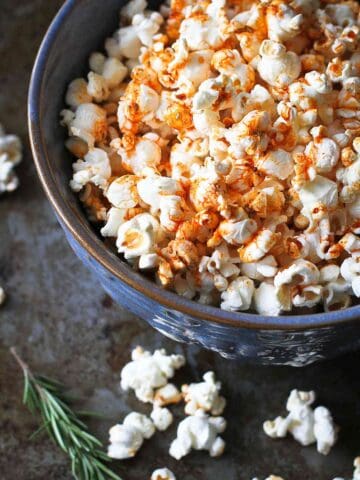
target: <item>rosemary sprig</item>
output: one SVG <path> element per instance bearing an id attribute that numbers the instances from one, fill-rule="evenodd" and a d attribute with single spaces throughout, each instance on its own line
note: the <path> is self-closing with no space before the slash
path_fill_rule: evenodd
<path id="1" fill-rule="evenodd" d="M 72 473 L 76 480 L 122 480 L 104 464 L 111 459 L 100 449 L 102 445 L 100 441 L 89 433 L 87 427 L 78 417 L 68 404 L 62 384 L 43 376 L 34 375 L 26 364 L 18 355 L 15 348 L 10 348 L 11 352 L 22 369 L 24 377 L 24 385 L 23 402 L 34 415 L 37 411 L 40 415 L 43 423 L 33 436 L 45 430 L 58 446 L 70 457 Z"/>

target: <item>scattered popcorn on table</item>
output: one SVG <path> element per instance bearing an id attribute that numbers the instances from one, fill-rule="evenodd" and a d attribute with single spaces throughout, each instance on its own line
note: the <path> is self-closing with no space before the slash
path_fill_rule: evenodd
<path id="1" fill-rule="evenodd" d="M 214 416 L 220 415 L 223 413 L 226 403 L 225 398 L 219 395 L 221 388 L 221 382 L 217 382 L 214 372 L 210 371 L 205 373 L 203 377 L 204 381 L 202 382 L 182 386 L 182 391 L 184 395 L 184 399 L 186 404 L 185 409 L 185 413 L 189 415 L 194 415 L 198 409 L 209 413 Z"/>
<path id="2" fill-rule="evenodd" d="M 265 433 L 272 438 L 285 438 L 288 432 L 303 446 L 307 446 L 317 442 L 317 451 L 324 455 L 328 454 L 335 443 L 337 439 L 337 428 L 328 409 L 322 406 L 317 407 L 313 410 L 311 406 L 315 400 L 315 394 L 313 391 L 307 392 L 293 390 L 288 399 L 286 407 L 289 413 L 287 417 L 278 417 L 271 421 L 266 421 L 263 426 Z"/>
<path id="3" fill-rule="evenodd" d="M 176 480 L 174 473 L 167 468 L 162 468 L 154 471 L 151 476 L 151 480 Z"/>
<path id="4" fill-rule="evenodd" d="M 185 358 L 181 355 L 167 355 L 165 349 L 155 350 L 153 354 L 144 350 L 140 347 L 136 347 L 132 352 L 132 361 L 126 365 L 121 372 L 121 388 L 126 391 L 130 389 L 134 390 L 137 398 L 141 401 L 147 403 L 153 403 L 156 389 L 167 385 L 167 381 L 174 376 L 176 370 L 182 367 L 185 363 Z"/>
<path id="5" fill-rule="evenodd" d="M 155 406 L 150 416 L 155 426 L 159 431 L 163 431 L 167 430 L 170 425 L 172 424 L 173 420 L 173 416 L 169 409 Z"/>
<path id="6" fill-rule="evenodd" d="M 20 163 L 22 159 L 22 147 L 20 139 L 15 135 L 6 134 L 1 124 L 0 125 L 0 194 L 13 191 L 18 187 L 19 183 L 18 177 L 17 177 L 13 168 Z"/>
<path id="7" fill-rule="evenodd" d="M 360 457 L 357 457 L 354 461 L 354 466 L 355 468 L 352 480 L 360 480 Z M 344 480 L 343 478 L 337 477 L 332 480 Z"/>
<path id="8" fill-rule="evenodd" d="M 111 238 L 118 251 L 133 268 L 145 272 L 161 286 L 189 299 L 233 312 L 250 310 L 265 315 L 278 315 L 304 308 L 331 311 L 350 307 L 353 297 L 360 297 L 360 225 L 360 5 L 354 0 L 326 1 L 269 0 L 263 1 L 202 0 L 198 2 L 173 0 L 160 7 L 160 13 L 149 10 L 144 0 L 132 0 L 122 9 L 119 29 L 105 41 L 105 53 L 93 52 L 89 61 L 90 71 L 86 78 L 77 78 L 70 83 L 65 99 L 68 108 L 61 112 L 61 122 L 69 131 L 66 146 L 76 158 L 71 186 L 79 194 L 90 220 L 97 224 L 103 236 Z M 332 275 L 321 275 L 327 267 L 333 270 Z M 152 399 L 152 390 L 145 397 Z"/>
<path id="9" fill-rule="evenodd" d="M 221 456 L 225 448 L 225 441 L 217 434 L 224 432 L 227 423 L 223 417 L 214 417 L 208 416 L 203 410 L 199 410 L 193 415 L 189 416 L 182 420 L 178 426 L 176 439 L 171 444 L 169 454 L 176 459 L 179 460 L 190 453 L 191 449 L 200 450 L 208 450 L 211 457 Z"/>
<path id="10" fill-rule="evenodd" d="M 122 424 L 118 424 L 112 427 L 109 432 L 110 440 L 110 444 L 108 448 L 108 456 L 115 459 L 125 459 L 134 457 L 143 444 L 144 439 L 150 439 L 155 432 L 155 427 L 152 421 L 145 415 L 136 412 L 132 412 L 126 416 Z"/>

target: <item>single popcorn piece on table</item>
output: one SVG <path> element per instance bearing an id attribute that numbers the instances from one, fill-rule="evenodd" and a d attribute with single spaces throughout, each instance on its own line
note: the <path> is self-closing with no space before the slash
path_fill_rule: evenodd
<path id="1" fill-rule="evenodd" d="M 130 389 L 134 390 L 137 398 L 141 401 L 147 403 L 153 403 L 156 390 L 167 385 L 169 379 L 173 377 L 176 370 L 185 365 L 185 358 L 181 355 L 168 355 L 164 349 L 156 350 L 152 354 L 141 347 L 137 347 L 132 352 L 132 361 L 126 365 L 121 372 L 121 388 L 126 391 Z"/>
<path id="2" fill-rule="evenodd" d="M 172 471 L 167 468 L 161 468 L 154 471 L 151 476 L 151 480 L 176 480 L 176 477 Z"/>
<path id="3" fill-rule="evenodd" d="M 314 410 L 311 406 L 315 400 L 315 393 L 312 391 L 308 392 L 293 390 L 288 399 L 286 407 L 289 413 L 287 417 L 278 417 L 273 421 L 266 421 L 263 425 L 265 433 L 272 438 L 285 438 L 288 432 L 303 446 L 307 446 L 316 443 L 318 452 L 324 455 L 327 455 L 336 442 L 338 428 L 334 423 L 332 416 L 328 409 L 322 406 L 316 407 Z"/>
<path id="4" fill-rule="evenodd" d="M 0 125 L 0 194 L 13 191 L 18 187 L 19 183 L 18 177 L 16 175 L 14 169 L 22 160 L 22 145 L 20 139 L 15 135 L 6 134 L 1 124 Z"/>
<path id="5" fill-rule="evenodd" d="M 360 293 L 359 257 L 354 239 L 359 235 L 360 203 L 360 8 L 358 2 L 343 0 L 337 2 L 270 0 L 262 2 L 230 2 L 226 0 L 168 2 L 156 12 L 149 10 L 144 0 L 133 0 L 122 8 L 119 28 L 105 43 L 104 52 L 92 52 L 89 61 L 90 71 L 86 77 L 72 80 L 66 93 L 67 108 L 61 112 L 61 123 L 68 131 L 67 148 L 76 158 L 71 186 L 78 193 L 89 219 L 99 227 L 101 234 L 133 268 L 145 273 L 161 286 L 191 300 L 233 312 L 249 311 L 274 316 L 322 307 L 325 312 L 347 308 Z M 320 274 L 327 267 L 337 267 L 336 272 Z"/>
<path id="6" fill-rule="evenodd" d="M 110 444 L 108 448 L 108 457 L 121 460 L 134 457 L 143 444 L 144 439 L 148 439 L 152 437 L 155 432 L 155 427 L 152 421 L 145 415 L 136 412 L 132 412 L 126 416 L 122 424 L 118 424 L 112 427 L 109 432 L 110 440 Z"/>
<path id="7" fill-rule="evenodd" d="M 177 431 L 177 437 L 171 444 L 169 454 L 176 459 L 179 460 L 190 453 L 191 449 L 200 450 L 207 450 L 211 457 L 216 457 L 221 456 L 225 448 L 225 441 L 217 434 L 224 432 L 227 423 L 223 417 L 213 417 L 209 416 L 202 410 L 197 410 L 195 414 L 187 417 L 180 422 Z"/>
<path id="8" fill-rule="evenodd" d="M 188 385 L 182 385 L 181 389 L 184 395 L 185 404 L 185 413 L 188 415 L 194 415 L 197 410 L 202 410 L 214 416 L 221 415 L 223 412 L 227 401 L 219 393 L 221 389 L 221 382 L 217 382 L 214 372 L 210 371 L 205 373 L 203 377 L 204 382 L 192 383 Z"/>
<path id="9" fill-rule="evenodd" d="M 354 463 L 355 470 L 354 471 L 352 480 L 359 480 L 360 478 L 360 457 L 356 457 L 358 458 L 355 458 Z M 332 480 L 344 480 L 343 478 L 337 477 Z"/>
<path id="10" fill-rule="evenodd" d="M 161 407 L 155 406 L 150 416 L 155 426 L 159 431 L 163 431 L 167 430 L 170 425 L 172 424 L 173 420 L 173 416 L 169 409 Z"/>

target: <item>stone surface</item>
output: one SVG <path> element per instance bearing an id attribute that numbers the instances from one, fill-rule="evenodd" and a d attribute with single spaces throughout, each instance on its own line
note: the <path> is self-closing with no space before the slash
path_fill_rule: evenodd
<path id="1" fill-rule="evenodd" d="M 273 472 L 289 480 L 329 480 L 336 476 L 351 476 L 353 458 L 360 453 L 360 400 L 359 353 L 303 369 L 255 367 L 229 362 L 211 353 L 192 347 L 177 345 L 165 338 L 112 302 L 72 253 L 41 189 L 34 170 L 28 145 L 26 121 L 26 98 L 29 76 L 36 51 L 47 26 L 62 2 L 58 0 L 1 0 L 0 31 L 0 119 L 9 131 L 21 135 L 25 146 L 25 161 L 18 169 L 21 185 L 16 193 L 0 198 L 0 282 L 8 292 L 8 301 L 0 310 L 0 479 L 5 480 L 71 480 L 68 459 L 43 435 L 30 442 L 28 437 L 36 427 L 36 421 L 21 404 L 22 377 L 7 348 L 14 345 L 35 370 L 63 380 L 80 398 L 81 407 L 90 407 L 106 414 L 106 420 L 92 421 L 90 428 L 106 442 L 108 428 L 134 409 L 149 413 L 149 406 L 138 403 L 132 394 L 121 393 L 119 387 L 119 371 L 128 358 L 132 347 L 138 344 L 151 348 L 163 346 L 186 354 L 189 364 L 174 380 L 179 386 L 182 381 L 198 380 L 207 369 L 214 369 L 224 384 L 224 393 L 229 402 L 225 413 L 230 425 L 224 436 L 227 442 L 227 453 L 219 459 L 211 459 L 202 453 L 193 453 L 180 462 L 170 458 L 167 452 L 182 413 L 182 407 L 173 408 L 177 420 L 167 432 L 158 434 L 144 445 L 136 459 L 112 465 L 124 480 L 146 480 L 155 468 L 166 466 L 175 472 L 179 480 L 247 480 L 256 475 L 262 478 Z M 320 401 L 331 409 L 341 429 L 339 442 L 328 457 L 319 456 L 314 447 L 302 448 L 291 439 L 274 441 L 262 434 L 261 422 L 284 412 L 283 408 L 290 388 L 316 389 Z"/>

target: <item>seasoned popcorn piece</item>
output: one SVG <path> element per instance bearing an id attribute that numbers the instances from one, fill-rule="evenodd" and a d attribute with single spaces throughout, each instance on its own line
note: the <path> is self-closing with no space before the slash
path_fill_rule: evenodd
<path id="1" fill-rule="evenodd" d="M 218 434 L 223 432 L 226 427 L 226 420 L 222 417 L 214 417 L 208 416 L 203 410 L 198 410 L 195 414 L 187 417 L 181 421 L 178 427 L 176 439 L 171 443 L 169 453 L 173 457 L 178 460 L 190 453 L 191 449 L 200 450 L 208 450 L 211 457 L 221 456 L 225 448 L 225 442 Z"/>
<path id="2" fill-rule="evenodd" d="M 174 473 L 167 468 L 162 468 L 154 471 L 151 476 L 151 480 L 176 480 Z"/>
<path id="3" fill-rule="evenodd" d="M 301 69 L 301 62 L 299 57 L 293 52 L 287 51 L 285 46 L 273 40 L 264 40 L 259 50 L 260 58 L 257 64 L 257 69 L 262 79 L 266 81 L 270 85 L 276 87 L 283 87 L 289 85 L 299 76 Z"/>
<path id="4" fill-rule="evenodd" d="M 214 372 L 210 371 L 203 375 L 203 382 L 195 383 L 188 385 L 182 385 L 181 389 L 184 395 L 184 399 L 186 404 L 185 409 L 185 413 L 189 415 L 194 415 L 197 410 L 202 410 L 214 416 L 223 414 L 226 403 L 226 399 L 219 394 L 221 387 L 221 382 L 217 382 Z"/>
<path id="5" fill-rule="evenodd" d="M 201 5 L 186 8 L 185 18 L 180 25 L 180 38 L 185 40 L 190 50 L 200 50 L 208 48 L 219 48 L 224 41 L 228 38 L 227 29 L 229 23 L 224 10 L 225 4 L 225 0 L 212 0 L 205 10 Z"/>
<path id="6" fill-rule="evenodd" d="M 161 149 L 156 142 L 157 138 L 145 136 L 141 138 L 134 138 L 134 145 L 127 146 L 124 142 L 120 143 L 115 139 L 112 143 L 113 147 L 121 157 L 123 167 L 130 172 L 140 176 L 147 172 L 155 172 L 161 160 Z"/>
<path id="7" fill-rule="evenodd" d="M 159 212 L 159 216 L 160 224 L 167 230 L 172 231 L 176 230 L 178 223 L 184 219 L 184 203 L 182 199 L 183 193 L 181 185 L 175 180 L 165 177 L 154 175 L 145 178 L 139 181 L 137 185 L 138 192 L 141 200 L 151 206 L 151 211 L 155 214 Z"/>
<path id="8" fill-rule="evenodd" d="M 296 36 L 300 33 L 304 18 L 302 14 L 298 14 L 294 9 L 282 2 L 278 3 L 277 6 L 275 2 L 273 9 L 271 5 L 267 8 L 266 19 L 269 39 L 280 42 L 284 42 Z"/>
<path id="9" fill-rule="evenodd" d="M 159 240 L 163 236 L 157 219 L 148 213 L 140 213 L 124 223 L 121 224 L 117 232 L 117 238 L 116 243 L 119 253 L 123 253 L 125 258 L 130 260 L 135 259 L 144 255 L 154 253 Z"/>
<path id="10" fill-rule="evenodd" d="M 111 204 L 115 207 L 121 209 L 127 209 L 135 207 L 139 204 L 140 198 L 137 189 L 137 183 L 139 179 L 134 175 L 124 175 L 119 177 L 112 182 L 107 189 L 105 194 Z"/>
<path id="11" fill-rule="evenodd" d="M 305 392 L 294 390 L 290 394 L 286 407 L 289 413 L 287 417 L 278 417 L 273 421 L 266 421 L 263 426 L 265 433 L 272 438 L 284 438 L 288 431 L 302 446 L 307 446 L 317 442 L 317 451 L 326 456 L 337 439 L 337 428 L 328 409 L 324 407 L 317 407 L 314 411 L 311 406 L 315 400 L 315 394 L 313 391 L 309 392 Z"/>
<path id="12" fill-rule="evenodd" d="M 281 180 L 285 180 L 287 178 L 292 174 L 293 170 L 293 162 L 290 154 L 284 150 L 278 149 L 279 150 L 270 151 L 256 163 L 257 168 L 261 171 L 268 175 L 273 176 Z"/>
<path id="13" fill-rule="evenodd" d="M 93 98 L 93 97 L 88 91 L 88 84 L 83 78 L 79 78 L 72 81 L 69 85 L 66 93 L 65 100 L 66 104 L 75 110 L 82 104 L 91 103 Z"/>
<path id="14" fill-rule="evenodd" d="M 238 251 L 239 253 L 240 260 L 245 263 L 252 263 L 259 260 L 265 256 L 271 249 L 275 244 L 279 237 L 279 235 L 269 229 L 262 229 L 253 237 L 251 241 L 244 246 L 240 247 Z"/>
<path id="15" fill-rule="evenodd" d="M 180 368 L 185 364 L 185 358 L 181 355 L 167 355 L 165 349 L 157 350 L 152 354 L 148 351 L 143 350 L 140 346 L 132 351 L 132 361 L 125 366 L 121 372 L 121 386 L 123 390 L 133 389 L 138 399 L 146 403 L 152 403 L 154 400 L 155 390 L 166 385 L 168 380 L 174 376 L 176 370 Z"/>

